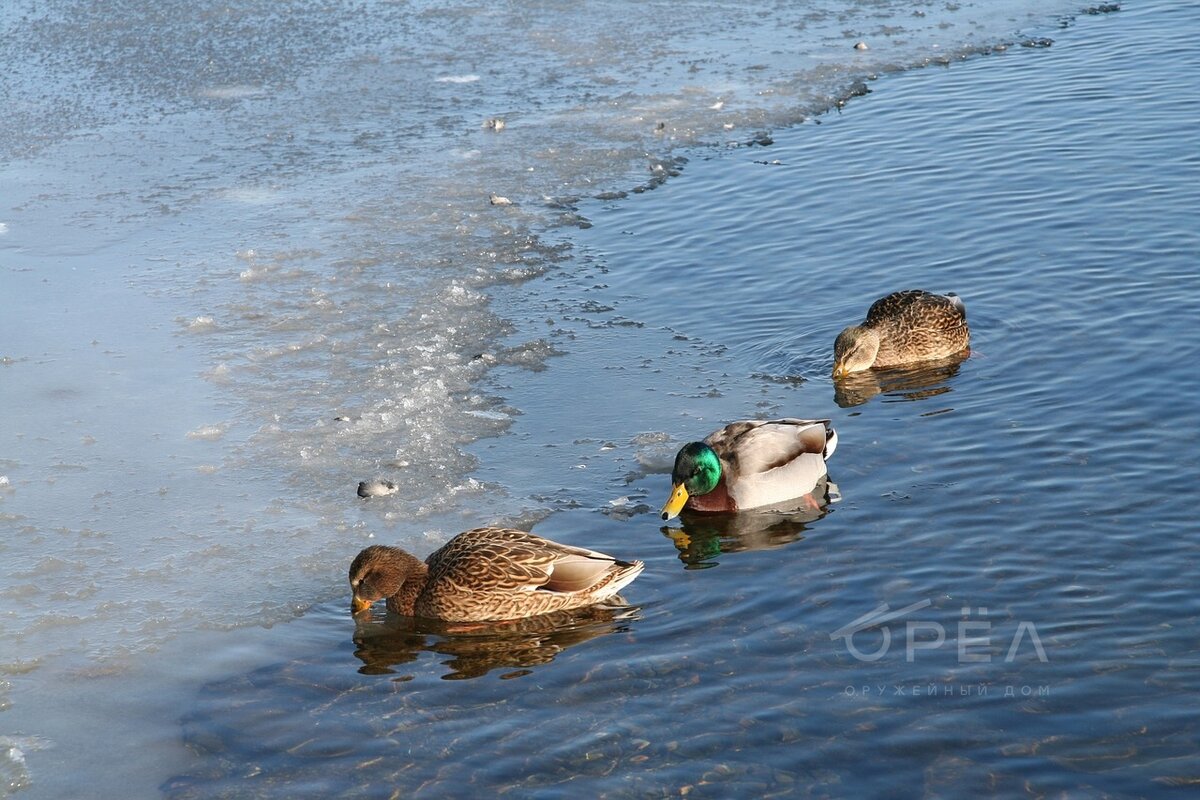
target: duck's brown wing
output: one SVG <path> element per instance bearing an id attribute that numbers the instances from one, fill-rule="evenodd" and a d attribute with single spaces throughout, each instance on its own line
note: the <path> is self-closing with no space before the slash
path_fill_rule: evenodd
<path id="1" fill-rule="evenodd" d="M 463 594 L 506 594 L 535 591 L 572 592 L 582 591 L 602 580 L 611 568 L 628 564 L 603 553 L 561 544 L 524 531 L 505 528 L 480 528 L 461 533 L 427 559 L 430 571 L 427 587 L 437 592 L 459 592 Z"/>
<path id="2" fill-rule="evenodd" d="M 897 327 L 949 331 L 963 328 L 966 323 L 965 305 L 957 295 L 940 295 L 921 290 L 906 290 L 890 294 L 878 300 L 869 307 L 864 326 L 886 329 Z"/>

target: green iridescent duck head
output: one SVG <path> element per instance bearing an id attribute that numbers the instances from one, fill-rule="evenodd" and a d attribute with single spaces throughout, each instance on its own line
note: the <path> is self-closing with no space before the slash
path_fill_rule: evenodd
<path id="1" fill-rule="evenodd" d="M 678 515 L 690 496 L 707 494 L 715 489 L 721 479 L 721 468 L 720 461 L 715 451 L 708 445 L 702 442 L 693 442 L 684 446 L 677 454 L 672 474 L 673 487 L 669 499 L 663 507 L 661 513 L 663 520 L 668 520 Z"/>

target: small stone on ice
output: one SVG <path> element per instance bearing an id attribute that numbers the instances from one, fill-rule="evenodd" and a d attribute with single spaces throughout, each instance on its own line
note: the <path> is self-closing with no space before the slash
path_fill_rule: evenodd
<path id="1" fill-rule="evenodd" d="M 399 490 L 393 482 L 384 480 L 372 480 L 370 481 L 363 481 L 359 483 L 357 491 L 358 496 L 365 498 L 385 496 L 396 493 Z"/>

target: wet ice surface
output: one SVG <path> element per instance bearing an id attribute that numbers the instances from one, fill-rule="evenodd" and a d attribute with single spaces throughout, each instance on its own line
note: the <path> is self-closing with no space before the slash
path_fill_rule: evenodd
<path id="1" fill-rule="evenodd" d="M 4 624 L 26 660 L 64 651 L 104 656 L 134 652 L 181 627 L 285 619 L 333 590 L 326 566 L 350 553 L 376 522 L 422 548 L 459 524 L 435 520 L 504 489 L 470 477 L 477 461 L 462 445 L 505 431 L 520 411 L 485 386 L 496 368 L 540 369 L 555 354 L 554 331 L 520 331 L 488 309 L 488 293 L 555 269 L 561 254 L 535 233 L 548 224 L 577 223 L 577 197 L 655 184 L 677 170 L 668 148 L 685 143 L 751 140 L 760 128 L 825 109 L 869 74 L 983 50 L 1015 38 L 1029 7 L 939 9 L 832 4 L 762 16 L 734 5 L 710 4 L 668 28 L 654 5 L 498 11 L 466 6 L 369 4 L 334 12 L 313 4 L 254 3 L 214 9 L 188 3 L 9 6 L 4 13 L 11 70 L 0 142 L 6 161 L 5 287 L 23 303 L 6 318 L 7 406 L 48 412 L 18 414 L 10 425 L 13 498 L 6 509 L 28 532 L 8 546 L 18 572 Z M 391 480 L 401 489 L 388 505 L 347 505 L 363 479 Z M 262 581 L 252 602 L 230 602 L 248 581 Z M 868 34 L 876 44 L 866 58 L 848 45 Z M 289 572 L 273 569 L 283 549 L 297 561 Z M 511 207 L 487 204 L 497 192 L 515 201 Z M 498 116 L 507 122 L 500 133 L 483 126 Z M 623 35 L 608 30 L 619 11 Z"/>
<path id="2" fill-rule="evenodd" d="M 817 386 L 825 350 L 818 333 L 862 312 L 877 280 L 846 283 L 835 304 L 796 329 L 788 307 L 715 321 L 703 302 L 671 303 L 709 278 L 733 304 L 746 260 L 798 242 L 728 208 L 747 179 L 732 175 L 687 201 L 668 228 L 621 248 L 543 232 L 548 225 L 626 225 L 585 198 L 638 193 L 694 160 L 834 105 L 870 75 L 992 50 L 1055 12 L 1041 4 L 968 5 L 825 4 L 761 15 L 738 4 L 695 5 L 683 20 L 652 4 L 512 9 L 372 4 L 330 11 L 320 4 L 95 4 L 4 5 L 6 81 L 0 86 L 4 200 L 0 213 L 0 399 L 7 411 L 0 456 L 0 552 L 11 567 L 0 585 L 1 670 L 9 685 L 0 731 L 14 733 L 14 785 L 33 780 L 32 796 L 72 796 L 80 786 L 153 789 L 164 771 L 187 773 L 174 723 L 196 680 L 260 662 L 261 630 L 344 593 L 343 563 L 372 536 L 426 552 L 481 517 L 547 525 L 546 534 L 622 552 L 642 538 L 672 444 L 736 415 L 838 412 Z M 854 211 L 821 230 L 804 229 L 803 264 L 824 253 L 844 266 L 843 243 L 913 200 L 865 198 L 846 183 L 873 172 L 870 161 L 819 182 L 805 220 L 829 220 L 828 199 L 842 196 Z M 879 230 L 861 241 L 915 265 L 937 229 Z M 982 329 L 1033 327 L 1038 315 L 1011 316 L 955 273 L 950 281 L 977 308 Z M 661 538 L 661 577 L 643 576 L 645 598 L 673 600 L 666 568 L 678 569 L 678 539 Z M 757 147 L 741 169 L 786 169 L 802 157 Z M 771 208 L 803 208 L 787 172 L 761 198 Z M 327 646 L 328 629 L 273 639 L 271 651 Z M 400 492 L 363 502 L 354 490 L 362 479 L 393 480 Z M 990 167 L 1004 165 L 1001 128 L 979 144 Z M 737 246 L 703 271 L 683 271 L 722 240 Z M 952 238 L 967 251 L 944 268 L 981 258 L 968 233 Z M 895 125 L 935 133 L 931 109 Z M 912 486 L 886 486 L 888 503 L 912 503 Z M 1024 206 L 1001 220 L 1010 234 L 1028 222 Z M 851 473 L 889 479 L 887 466 L 870 462 Z M 948 383 L 957 392 L 978 366 L 971 360 Z M 991 112 L 1000 121 L 1026 113 L 1017 101 Z M 697 544 L 698 559 L 726 570 L 733 566 Z M 599 398 L 582 425 L 575 397 Z M 1025 238 L 1028 246 L 1056 240 L 1056 227 Z M 982 353 L 999 365 L 1012 357 L 994 344 Z M 1019 197 L 1059 199 L 1035 184 Z M 678 224 L 702 210 L 713 224 Z M 906 187 L 905 171 L 878 177 Z M 758 230 L 748 249 L 738 228 Z M 706 143 L 719 150 L 669 150 Z"/>

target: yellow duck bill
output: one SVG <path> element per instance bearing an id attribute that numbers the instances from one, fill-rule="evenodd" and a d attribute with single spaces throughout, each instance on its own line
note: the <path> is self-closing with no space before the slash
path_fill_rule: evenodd
<path id="1" fill-rule="evenodd" d="M 689 495 L 684 485 L 681 483 L 674 485 L 671 495 L 666 504 L 662 507 L 661 512 L 662 519 L 665 521 L 678 516 L 688 499 Z"/>

